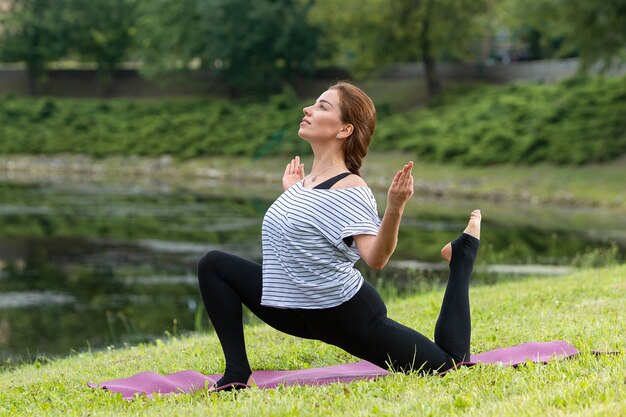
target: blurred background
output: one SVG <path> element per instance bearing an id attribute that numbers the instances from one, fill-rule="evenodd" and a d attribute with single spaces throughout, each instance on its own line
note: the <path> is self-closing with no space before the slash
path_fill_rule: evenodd
<path id="1" fill-rule="evenodd" d="M 281 191 L 280 180 L 285 163 L 298 153 L 309 169 L 312 155 L 296 135 L 303 108 L 336 80 L 354 81 L 373 97 L 378 109 L 378 126 L 362 173 L 376 195 L 381 213 L 392 174 L 409 159 L 415 160 L 415 198 L 405 213 L 397 252 L 386 270 L 374 272 L 356 264 L 388 299 L 440 287 L 447 277 L 438 250 L 461 231 L 472 208 L 483 209 L 483 243 L 473 285 L 490 285 L 531 275 L 554 279 L 580 268 L 604 267 L 624 263 L 626 241 L 626 0 L 533 0 L 0 0 L 0 369 L 79 351 L 135 344 L 211 329 L 198 293 L 195 275 L 198 258 L 216 247 L 260 262 L 260 224 L 265 211 Z"/>

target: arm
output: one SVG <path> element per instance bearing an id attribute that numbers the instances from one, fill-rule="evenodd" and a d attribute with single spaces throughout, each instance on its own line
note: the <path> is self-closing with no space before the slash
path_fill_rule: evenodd
<path id="1" fill-rule="evenodd" d="M 395 250 L 397 244 L 399 227 L 405 206 L 413 194 L 413 178 L 411 174 L 413 163 L 411 160 L 403 169 L 397 172 L 389 189 L 388 193 L 387 206 L 377 235 L 354 235 L 355 242 L 363 260 L 373 269 L 382 269 L 387 263 L 389 259 Z"/>
<path id="2" fill-rule="evenodd" d="M 299 156 L 296 156 L 291 162 L 287 164 L 284 173 L 282 180 L 283 190 L 285 191 L 297 182 L 305 178 L 304 169 L 304 164 L 301 164 Z"/>

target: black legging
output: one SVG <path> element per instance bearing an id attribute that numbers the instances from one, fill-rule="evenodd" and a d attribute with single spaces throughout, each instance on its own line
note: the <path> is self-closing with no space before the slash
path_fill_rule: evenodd
<path id="1" fill-rule="evenodd" d="M 366 281 L 353 298 L 336 307 L 321 309 L 291 309 L 275 308 L 261 305 L 262 285 L 262 269 L 261 265 L 221 251 L 210 251 L 199 260 L 198 272 L 201 295 L 205 306 L 222 346 L 226 362 L 225 376 L 215 385 L 220 386 L 235 382 L 247 382 L 251 371 L 246 352 L 242 319 L 242 303 L 267 324 L 278 330 L 297 337 L 320 340 L 339 347 L 353 355 L 387 369 L 406 372 L 417 371 L 424 373 L 449 369 L 459 362 L 469 358 L 470 330 L 469 282 L 479 245 L 479 240 L 467 234 L 463 234 L 452 243 L 452 257 L 448 282 L 435 330 L 435 342 L 413 330 L 388 318 L 385 304 L 375 289 Z"/>

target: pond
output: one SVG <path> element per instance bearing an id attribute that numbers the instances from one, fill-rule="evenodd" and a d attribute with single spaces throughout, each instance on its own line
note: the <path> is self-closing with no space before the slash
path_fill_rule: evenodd
<path id="1" fill-rule="evenodd" d="M 217 248 L 260 261 L 260 223 L 265 211 L 280 191 L 273 185 L 204 183 L 183 186 L 130 180 L 102 181 L 63 178 L 54 180 L 20 181 L 5 178 L 0 180 L 0 367 L 83 350 L 138 343 L 166 336 L 211 329 L 198 293 L 195 275 L 197 260 L 208 250 Z M 484 285 L 530 273 L 552 275 L 566 272 L 573 264 L 584 265 L 619 260 L 626 245 L 626 218 L 608 210 L 448 200 L 415 196 L 406 211 L 401 230 L 398 248 L 388 269 L 374 273 L 359 265 L 367 279 L 375 284 L 386 297 L 399 296 L 443 284 L 446 266 L 439 260 L 439 248 L 462 231 L 471 208 L 480 207 L 483 211 L 483 242 L 474 279 L 475 285 Z M 384 209 L 384 191 L 377 194 L 379 209 Z"/>

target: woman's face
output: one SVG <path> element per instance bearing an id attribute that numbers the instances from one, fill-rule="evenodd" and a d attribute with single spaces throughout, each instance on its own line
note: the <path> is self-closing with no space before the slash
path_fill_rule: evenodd
<path id="1" fill-rule="evenodd" d="M 336 90 L 327 90 L 320 96 L 314 104 L 303 109 L 304 116 L 300 124 L 298 135 L 303 139 L 309 141 L 330 140 L 334 140 L 342 129 L 347 125 L 341 121 L 341 116 L 339 92 Z"/>

